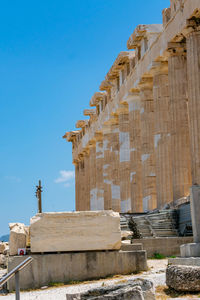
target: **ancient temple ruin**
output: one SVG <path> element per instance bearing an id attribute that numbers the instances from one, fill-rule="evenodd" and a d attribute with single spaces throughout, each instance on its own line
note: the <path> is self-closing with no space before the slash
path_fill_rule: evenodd
<path id="1" fill-rule="evenodd" d="M 68 142 L 72 142 L 73 152 L 73 162 L 75 166 L 76 180 L 76 210 L 107 210 L 111 209 L 118 212 L 143 212 L 159 208 L 163 208 L 166 204 L 188 196 L 190 186 L 200 184 L 200 49 L 200 0 L 171 0 L 171 7 L 163 10 L 163 24 L 138 25 L 127 41 L 128 51 L 120 52 L 105 78 L 100 84 L 99 90 L 95 93 L 90 101 L 91 109 L 84 110 L 84 116 L 89 116 L 89 119 L 77 121 L 76 126 L 77 130 L 68 132 L 64 136 Z"/>

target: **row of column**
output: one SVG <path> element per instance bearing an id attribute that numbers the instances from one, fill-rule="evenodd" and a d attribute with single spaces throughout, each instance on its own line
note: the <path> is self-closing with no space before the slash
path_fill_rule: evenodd
<path id="1" fill-rule="evenodd" d="M 109 122 L 102 128 L 102 132 L 90 146 L 88 152 L 83 155 L 76 167 L 76 210 L 87 210 L 110 209 L 123 212 L 140 212 L 162 207 L 168 203 L 188 195 L 190 186 L 194 184 L 200 184 L 200 122 L 199 118 L 200 108 L 200 55 L 198 50 L 200 46 L 200 34 L 198 30 L 188 34 L 187 45 L 176 43 L 170 44 L 168 61 L 155 62 L 152 66 L 151 75 L 141 80 L 137 88 L 132 90 L 121 103 L 119 108 Z"/>

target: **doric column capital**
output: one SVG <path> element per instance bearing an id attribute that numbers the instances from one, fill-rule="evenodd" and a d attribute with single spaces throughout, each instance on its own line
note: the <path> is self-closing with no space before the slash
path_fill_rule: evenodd
<path id="1" fill-rule="evenodd" d="M 88 122 L 88 120 L 78 120 L 76 123 L 76 128 L 83 128 L 87 126 Z"/>
<path id="2" fill-rule="evenodd" d="M 169 56 L 173 56 L 186 55 L 187 50 L 186 49 L 186 43 L 184 42 L 169 42 L 168 45 L 167 51 Z"/>
<path id="3" fill-rule="evenodd" d="M 80 130 L 76 130 L 78 131 L 74 131 L 66 132 L 64 136 L 62 137 L 65 139 L 69 142 L 73 142 L 77 139 L 76 138 L 78 134 L 79 136 Z"/>
<path id="4" fill-rule="evenodd" d="M 139 91 L 148 90 L 152 90 L 153 86 L 153 77 L 143 77 L 140 81 L 138 85 L 138 88 L 141 90 Z"/>
<path id="5" fill-rule="evenodd" d="M 90 121 L 92 122 L 96 120 L 97 118 L 97 116 L 96 109 L 85 109 L 84 112 L 84 116 L 89 116 L 90 117 Z"/>
<path id="6" fill-rule="evenodd" d="M 85 147 L 83 150 L 83 156 L 88 156 L 90 151 L 89 147 Z"/>
<path id="7" fill-rule="evenodd" d="M 141 100 L 140 91 L 139 89 L 133 89 L 132 92 L 128 92 L 124 97 L 124 99 L 128 104 L 129 113 L 133 111 L 141 110 L 140 109 L 140 104 Z"/>
<path id="8" fill-rule="evenodd" d="M 168 73 L 168 62 L 166 61 L 156 61 L 152 62 L 152 63 L 149 69 L 150 69 L 150 72 L 153 76 L 158 75 L 167 75 Z"/>
<path id="9" fill-rule="evenodd" d="M 198 18 L 193 17 L 192 19 L 188 19 L 186 24 L 187 24 L 186 28 L 183 31 L 184 36 L 187 38 L 191 33 L 198 32 L 200 31 L 200 19 Z"/>
<path id="10" fill-rule="evenodd" d="M 74 165 L 78 165 L 80 163 L 84 160 L 84 156 L 85 156 L 84 152 L 82 152 L 78 154 L 76 158 L 73 159 L 73 163 Z"/>
<path id="11" fill-rule="evenodd" d="M 124 102 L 120 103 L 120 104 L 116 112 L 117 115 L 125 114 L 129 114 L 128 103 L 127 102 Z"/>
<path id="12" fill-rule="evenodd" d="M 103 125 L 102 129 L 103 135 L 108 134 L 112 133 L 111 132 L 111 128 L 110 123 L 109 125 L 106 121 Z"/>
<path id="13" fill-rule="evenodd" d="M 118 116 L 119 115 L 115 112 L 116 113 L 112 114 L 110 119 L 104 123 L 104 133 L 112 130 L 112 126 L 114 125 L 118 125 L 119 121 Z"/>
<path id="14" fill-rule="evenodd" d="M 88 143 L 88 145 L 89 149 L 90 149 L 96 146 L 96 141 L 94 137 L 93 139 L 91 139 Z"/>
<path id="15" fill-rule="evenodd" d="M 73 159 L 73 162 L 72 162 L 75 166 L 79 166 L 78 165 L 80 161 L 78 158 Z"/>
<path id="16" fill-rule="evenodd" d="M 95 133 L 95 138 L 96 142 L 102 141 L 103 139 L 103 132 L 101 131 L 99 131 Z"/>
<path id="17" fill-rule="evenodd" d="M 106 96 L 106 92 L 96 92 L 92 97 L 90 101 L 90 106 L 97 106 L 99 102 L 104 100 Z"/>
<path id="18" fill-rule="evenodd" d="M 140 100 L 140 98 L 139 89 L 136 89 L 132 91 L 127 93 L 123 98 L 124 101 L 129 104 L 136 101 Z"/>

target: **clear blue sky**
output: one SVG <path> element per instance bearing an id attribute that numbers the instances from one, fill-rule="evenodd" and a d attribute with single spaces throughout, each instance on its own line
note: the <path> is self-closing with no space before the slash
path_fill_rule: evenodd
<path id="1" fill-rule="evenodd" d="M 8 222 L 22 222 L 29 224 L 29 218 L 36 213 L 37 205 L 35 194 L 35 189 L 38 179 L 42 179 L 43 189 L 43 211 L 63 211 L 73 210 L 75 205 L 74 180 L 69 172 L 74 170 L 72 163 L 71 144 L 62 139 L 62 135 L 67 131 L 75 129 L 75 121 L 84 118 L 82 113 L 84 109 L 89 107 L 89 101 L 94 92 L 98 91 L 99 85 L 120 51 L 126 50 L 126 43 L 130 35 L 138 24 L 162 23 L 162 9 L 169 6 L 169 0 L 145 0 L 141 1 L 131 0 L 29 0 L 10 0 L 0 2 L 0 126 L 1 130 L 0 153 L 0 235 L 9 233 Z"/>

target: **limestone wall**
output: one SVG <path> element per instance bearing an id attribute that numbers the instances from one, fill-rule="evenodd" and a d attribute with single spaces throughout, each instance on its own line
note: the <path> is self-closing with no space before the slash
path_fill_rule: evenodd
<path id="1" fill-rule="evenodd" d="M 31 256 L 33 259 L 32 263 L 30 264 L 20 272 L 20 289 L 27 289 L 40 288 L 53 282 L 68 283 L 71 281 L 81 281 L 101 278 L 101 279 L 107 276 L 119 274 L 124 275 L 136 272 L 147 270 L 146 251 L 142 250 L 138 251 L 98 251 L 70 253 L 37 255 L 33 254 Z M 19 264 L 27 258 L 27 256 L 15 256 L 9 257 L 8 264 L 8 273 Z M 15 281 L 14 277 L 8 282 L 8 289 L 11 293 L 15 288 Z"/>
<path id="2" fill-rule="evenodd" d="M 128 244 L 127 248 L 126 246 L 126 251 L 131 250 L 131 246 L 135 244 L 138 245 L 138 243 L 142 244 L 143 249 L 147 251 L 147 256 L 148 258 L 152 258 L 155 254 L 156 253 L 166 256 L 180 256 L 180 246 L 184 244 L 193 242 L 193 237 L 166 237 L 162 238 L 161 237 L 157 238 L 151 238 L 135 239 L 133 240 L 133 244 Z"/>
<path id="3" fill-rule="evenodd" d="M 85 116 L 89 116 L 89 120 L 82 120 L 76 123 L 78 130 L 65 133 L 64 138 L 73 143 L 73 162 L 76 167 L 76 206 L 77 210 L 113 209 L 114 211 L 135 213 L 163 207 L 167 203 L 188 196 L 190 185 L 195 184 L 200 184 L 200 127 L 199 123 L 200 71 L 199 62 L 200 28 L 200 6 L 199 0 L 170 0 L 170 8 L 163 9 L 163 24 L 138 25 L 128 40 L 127 45 L 128 51 L 121 51 L 99 87 L 100 92 L 96 92 L 90 101 L 90 105 L 95 108 L 83 111 Z"/>

